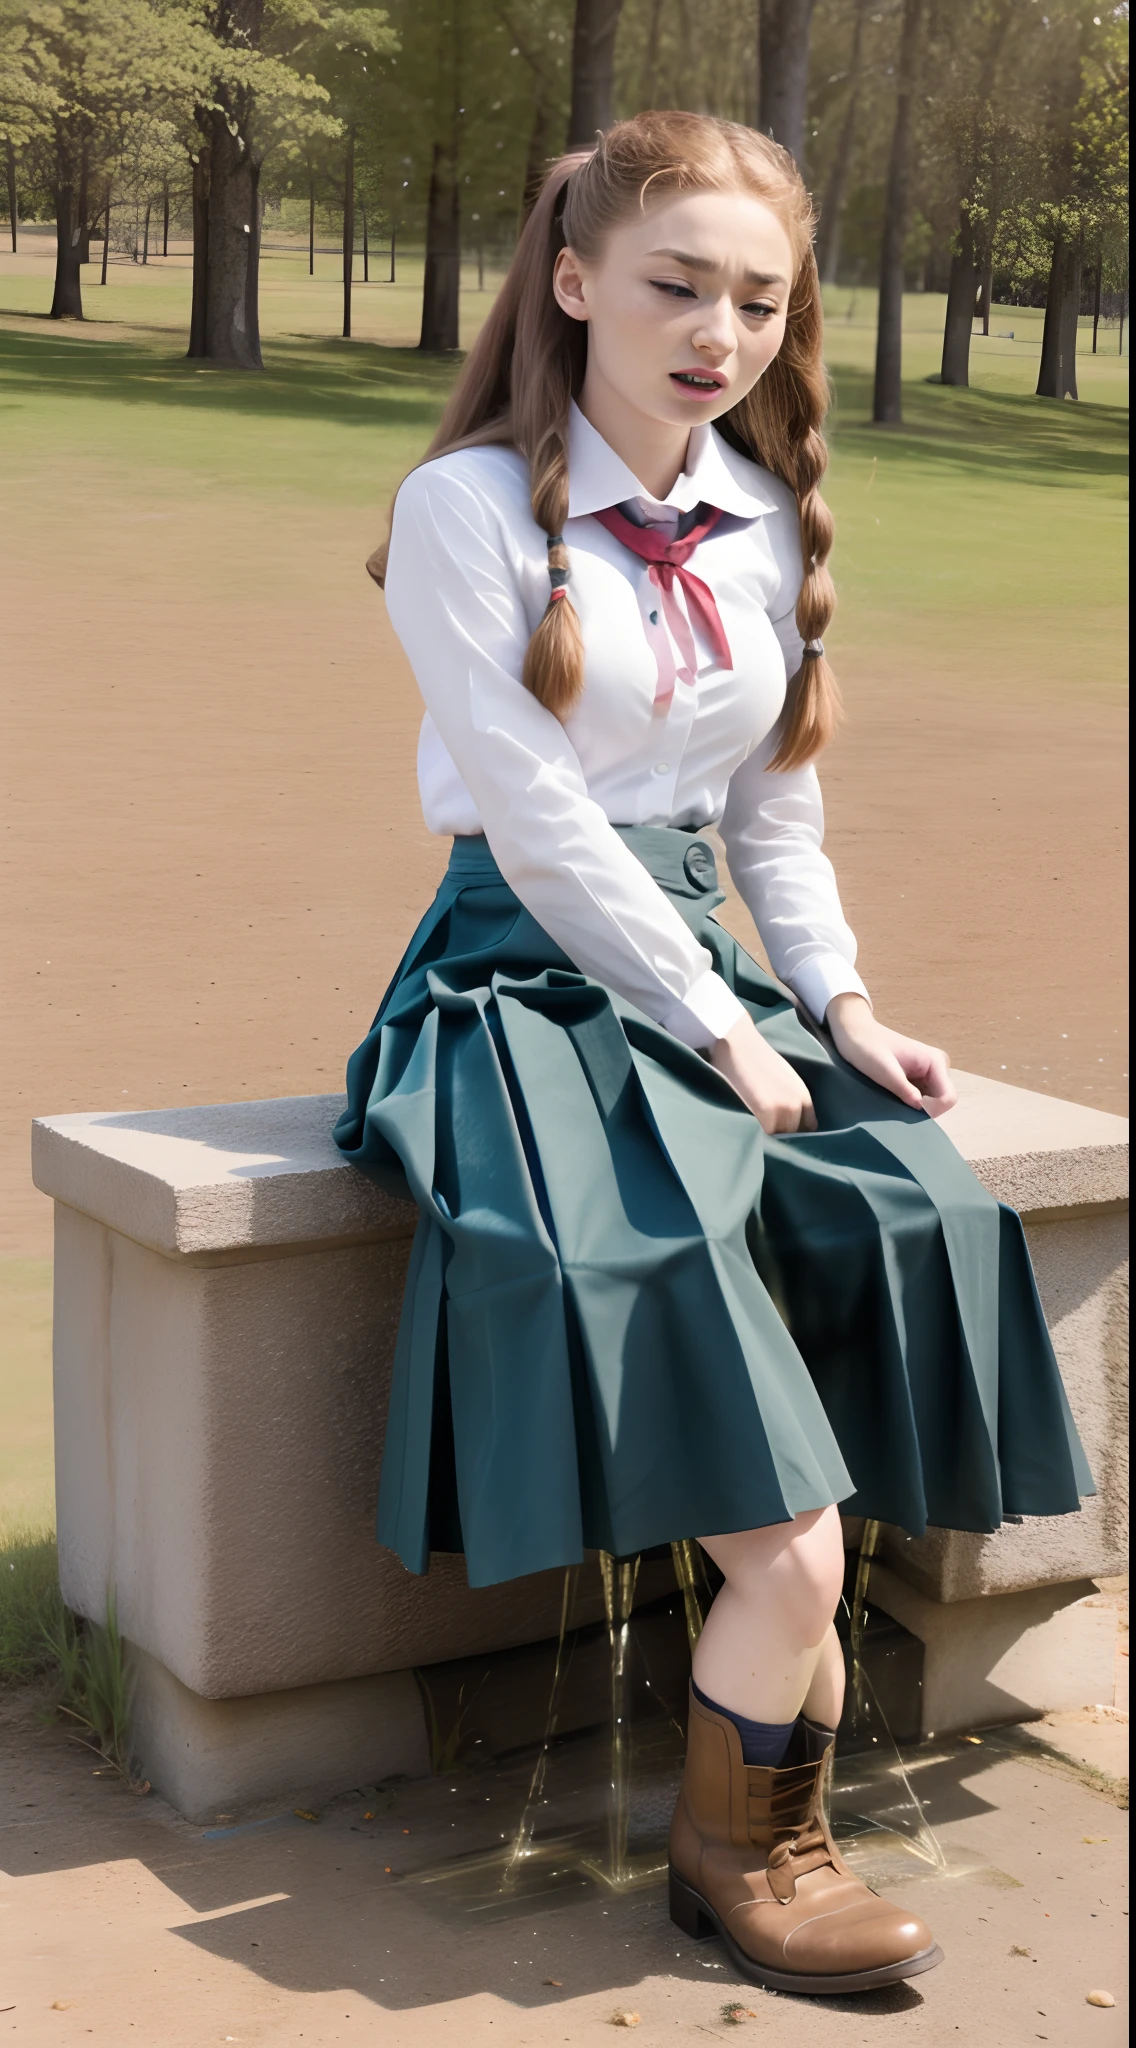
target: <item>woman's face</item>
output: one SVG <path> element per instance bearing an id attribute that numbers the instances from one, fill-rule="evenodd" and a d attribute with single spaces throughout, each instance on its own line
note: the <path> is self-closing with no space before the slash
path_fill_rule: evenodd
<path id="1" fill-rule="evenodd" d="M 671 430 L 720 417 L 751 390 L 781 347 L 795 265 L 790 237 L 776 214 L 762 201 L 739 191 L 693 193 L 650 204 L 610 232 L 597 259 L 589 261 L 567 248 L 558 257 L 552 284 L 558 303 L 569 316 L 589 324 L 586 391 L 607 409 L 614 402 Z"/>

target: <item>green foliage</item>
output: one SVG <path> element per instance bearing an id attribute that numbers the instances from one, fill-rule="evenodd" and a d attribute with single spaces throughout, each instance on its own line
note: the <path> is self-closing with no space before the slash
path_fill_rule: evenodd
<path id="1" fill-rule="evenodd" d="M 0 1685 L 14 1686 L 42 1679 L 50 1682 L 55 1708 L 81 1741 L 139 1790 L 130 1763 L 130 1686 L 113 1594 L 108 1595 L 105 1622 L 100 1626 L 80 1620 L 65 1607 L 60 1590 L 56 1542 L 53 1534 L 16 1527 L 0 1538 Z"/>
<path id="2" fill-rule="evenodd" d="M 108 1594 L 105 1623 L 101 1625 L 79 1621 L 64 1608 L 60 1619 L 46 1624 L 45 1635 L 59 1674 L 58 1711 L 73 1727 L 78 1739 L 121 1773 L 128 1782 L 136 1783 L 130 1757 L 130 1688 L 122 1640 L 118 1629 L 114 1593 Z"/>
<path id="3" fill-rule="evenodd" d="M 64 1627 L 66 1619 L 59 1588 L 55 1536 L 17 1524 L 0 1536 L 0 1684 L 18 1684 L 43 1676 L 58 1665 L 53 1640 Z"/>

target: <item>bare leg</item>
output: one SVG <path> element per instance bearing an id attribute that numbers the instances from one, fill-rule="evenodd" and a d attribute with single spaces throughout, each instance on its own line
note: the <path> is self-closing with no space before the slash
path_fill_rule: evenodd
<path id="1" fill-rule="evenodd" d="M 832 1620 L 843 1584 L 844 1554 L 838 1510 L 832 1507 L 799 1515 L 789 1522 L 747 1532 L 699 1539 L 725 1577 L 695 1649 L 692 1669 L 698 1687 L 711 1701 L 749 1719 L 776 1724 L 792 1722 L 806 1703 L 811 1717 L 829 1726 L 837 1725 L 843 1693 L 843 1666 Z"/>

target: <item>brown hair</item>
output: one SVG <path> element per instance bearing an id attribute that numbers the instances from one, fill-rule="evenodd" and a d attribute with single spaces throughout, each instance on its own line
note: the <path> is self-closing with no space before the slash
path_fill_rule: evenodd
<path id="1" fill-rule="evenodd" d="M 830 397 L 822 359 L 822 309 L 812 241 L 816 214 L 790 154 L 764 136 L 741 125 L 683 112 L 652 112 L 615 124 L 591 151 L 568 154 L 553 164 L 525 226 L 496 303 L 468 357 L 424 460 L 478 445 L 512 445 L 528 458 L 533 516 L 548 536 L 560 536 L 569 511 L 567 439 L 570 402 L 583 386 L 587 327 L 560 310 L 551 287 L 557 253 L 567 246 L 594 260 L 607 233 L 652 194 L 741 189 L 761 199 L 775 211 L 790 235 L 797 263 L 782 348 L 760 380 L 716 425 L 733 447 L 787 482 L 797 499 L 804 573 L 795 616 L 807 652 L 791 686 L 786 721 L 772 767 L 789 770 L 812 759 L 832 736 L 839 710 L 838 687 L 822 652 L 814 651 L 834 611 L 835 593 L 827 567 L 834 521 L 818 490 L 828 457 L 821 430 Z M 584 650 L 578 617 L 566 593 L 551 600 L 527 647 L 523 672 L 524 685 L 559 718 L 570 714 L 584 686 Z M 561 543 L 549 546 L 549 569 L 568 571 L 568 552 Z M 384 580 L 386 544 L 367 563 L 377 582 Z"/>

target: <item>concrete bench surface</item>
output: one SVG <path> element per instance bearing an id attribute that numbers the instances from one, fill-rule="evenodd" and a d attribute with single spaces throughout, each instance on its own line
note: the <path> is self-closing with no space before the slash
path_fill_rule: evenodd
<path id="1" fill-rule="evenodd" d="M 190 1256 L 279 1245 L 403 1237 L 414 1233 L 414 1206 L 386 1195 L 345 1161 L 330 1134 L 346 1098 L 330 1094 L 161 1110 L 93 1112 L 37 1120 L 33 1126 L 33 1178 L 43 1192 L 166 1255 Z M 959 1071 L 960 1102 L 941 1124 L 993 1193 L 1025 1213 L 1099 1205 L 1127 1199 L 1128 1129 L 1127 1119 Z"/>
<path id="2" fill-rule="evenodd" d="M 343 1097 L 319 1096 L 143 1112 L 122 1110 L 40 1119 L 33 1128 L 33 1179 L 56 1203 L 55 1346 L 57 1517 L 63 1594 L 75 1610 L 101 1620 L 110 1587 L 141 1674 L 139 1715 L 155 1777 L 187 1812 L 303 1778 L 286 1763 L 304 1742 L 328 1751 L 328 1783 L 365 1782 L 352 1771 L 406 1768 L 423 1741 L 409 1667 L 537 1641 L 557 1630 L 564 1576 L 554 1572 L 471 1593 L 460 1558 L 441 1558 L 418 1580 L 373 1541 L 374 1509 L 394 1343 L 415 1207 L 381 1192 L 342 1159 L 330 1136 Z M 1004 1715 L 1065 1703 L 1070 1671 L 1083 1662 L 1089 1701 L 1104 1697 L 1103 1631 L 1082 1606 L 1091 1578 L 1125 1569 L 1127 1488 L 1124 1417 L 1127 1124 L 1123 1118 L 962 1073 L 959 1104 L 944 1126 L 987 1187 L 1024 1214 L 1048 1321 L 1100 1492 L 1081 1514 L 1008 1527 L 987 1538 L 933 1530 L 917 1541 L 886 1532 L 878 1602 L 935 1647 L 928 1669 L 951 1670 L 954 1692 L 925 1693 L 927 1725 L 942 1728 L 1004 1701 Z M 982 1635 L 989 1670 L 960 1690 L 958 1644 Z M 968 1619 L 980 1595 L 1003 1602 L 983 1634 Z M 376 1713 L 391 1737 L 375 1750 Z M 600 1613 L 598 1574 L 586 1607 Z M 962 1634 L 942 1618 L 954 1602 Z"/>

